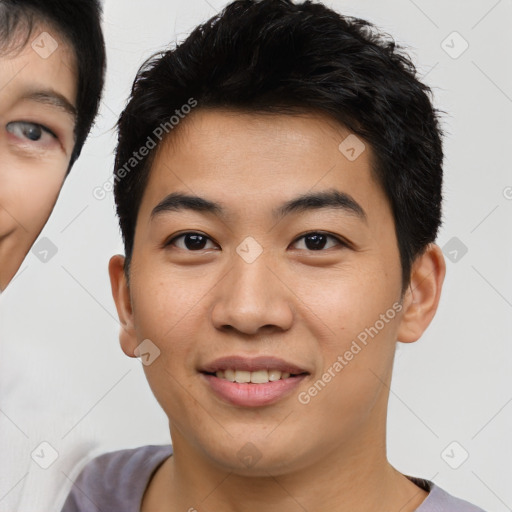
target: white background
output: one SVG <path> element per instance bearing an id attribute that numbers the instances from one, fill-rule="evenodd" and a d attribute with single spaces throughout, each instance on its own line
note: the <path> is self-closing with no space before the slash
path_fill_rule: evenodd
<path id="1" fill-rule="evenodd" d="M 511 0 L 339 1 L 328 3 L 341 13 L 367 18 L 408 46 L 425 81 L 434 88 L 436 106 L 444 111 L 445 146 L 444 225 L 437 242 L 442 246 L 456 236 L 468 249 L 455 263 L 447 260 L 447 276 L 439 312 L 421 341 L 398 349 L 390 402 L 388 433 L 390 461 L 402 472 L 434 480 L 439 486 L 492 512 L 512 511 L 512 435 L 512 225 L 512 175 L 509 154 L 512 138 Z M 0 510 L 58 510 L 79 466 L 97 452 L 169 441 L 166 419 L 149 390 L 139 362 L 125 357 L 118 346 L 118 323 L 108 281 L 107 264 L 110 255 L 123 251 L 111 194 L 101 201 L 93 198 L 92 190 L 109 179 L 112 172 L 116 119 L 125 104 L 136 70 L 145 58 L 177 38 L 181 41 L 193 27 L 216 13 L 225 4 L 221 1 L 107 0 L 103 19 L 108 51 L 107 85 L 98 122 L 64 187 L 54 213 L 40 237 L 48 237 L 58 248 L 57 254 L 45 264 L 30 252 L 8 290 L 0 298 L 0 461 Z M 60 454 L 50 469 L 42 470 L 29 455 L 44 440 Z M 441 46 L 445 39 L 452 53 L 460 51 L 464 42 L 451 32 L 457 31 L 470 46 L 455 60 Z M 447 450 L 452 466 L 468 452 L 469 458 L 457 469 L 452 469 L 441 455 L 454 440 L 458 443 Z"/>

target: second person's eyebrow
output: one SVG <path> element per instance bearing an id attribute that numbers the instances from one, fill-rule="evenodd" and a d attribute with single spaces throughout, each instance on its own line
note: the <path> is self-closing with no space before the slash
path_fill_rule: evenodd
<path id="1" fill-rule="evenodd" d="M 292 199 L 272 211 L 274 219 L 279 220 L 292 213 L 302 212 L 321 209 L 337 209 L 345 211 L 347 214 L 354 215 L 367 223 L 367 216 L 363 208 L 349 194 L 333 189 L 311 193 L 307 193 Z M 151 213 L 151 219 L 168 212 L 175 212 L 187 210 L 212 214 L 226 219 L 227 213 L 225 209 L 221 204 L 202 197 L 176 192 L 168 195 L 155 206 Z"/>
<path id="2" fill-rule="evenodd" d="M 76 118 L 77 114 L 76 108 L 62 95 L 52 90 L 35 90 L 27 92 L 20 98 L 23 99 L 33 101 L 44 104 L 53 106 L 65 112 L 74 118 Z"/>

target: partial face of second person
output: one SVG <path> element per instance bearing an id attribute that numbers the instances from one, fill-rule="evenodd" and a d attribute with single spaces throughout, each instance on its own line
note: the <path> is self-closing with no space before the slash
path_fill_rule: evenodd
<path id="1" fill-rule="evenodd" d="M 23 260 L 48 219 L 56 201 L 67 171 L 74 145 L 75 107 L 77 88 L 75 57 L 71 49 L 53 28 L 39 24 L 33 31 L 27 44 L 20 49 L 17 43 L 26 35 L 22 31 L 9 43 L 0 48 L 0 291 L 4 290 L 19 268 Z"/>
<path id="2" fill-rule="evenodd" d="M 200 110 L 191 114 L 156 155 L 138 213 L 129 288 L 124 277 L 121 257 L 112 258 L 110 268 L 113 290 L 122 323 L 121 340 L 125 352 L 133 357 L 139 344 L 154 361 L 144 367 L 151 389 L 169 417 L 177 461 L 186 460 L 248 475 L 284 474 L 316 466 L 339 467 L 340 461 L 357 461 L 369 455 L 377 465 L 385 455 L 385 424 L 388 390 L 396 341 L 414 342 L 428 325 L 436 309 L 444 266 L 437 245 L 415 262 L 411 287 L 402 299 L 401 263 L 390 203 L 374 177 L 370 147 L 352 162 L 337 149 L 348 133 L 340 125 L 321 116 L 271 116 Z M 231 373 L 215 374 L 216 370 L 242 370 L 239 381 L 247 377 L 245 371 L 262 367 L 295 373 L 277 384 L 236 384 Z M 359 350 L 352 344 L 365 329 L 378 326 L 372 337 Z M 177 194 L 202 198 L 218 207 L 192 200 L 177 201 Z M 293 203 L 308 195 L 321 195 L 306 202 Z M 245 455 L 258 461 L 248 468 Z"/>

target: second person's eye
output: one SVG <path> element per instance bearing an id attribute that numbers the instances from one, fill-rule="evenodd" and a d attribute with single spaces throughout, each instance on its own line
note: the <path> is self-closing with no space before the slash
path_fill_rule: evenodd
<path id="1" fill-rule="evenodd" d="M 36 143 L 39 145 L 46 145 L 52 142 L 57 138 L 53 132 L 47 128 L 39 124 L 25 121 L 15 121 L 7 123 L 6 130 L 13 135 L 29 143 Z"/>

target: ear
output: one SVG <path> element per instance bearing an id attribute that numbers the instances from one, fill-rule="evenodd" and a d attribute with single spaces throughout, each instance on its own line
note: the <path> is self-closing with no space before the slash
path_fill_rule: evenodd
<path id="1" fill-rule="evenodd" d="M 120 255 L 115 255 L 110 259 L 109 266 L 109 272 L 112 292 L 121 326 L 119 336 L 121 347 L 125 354 L 131 357 L 136 357 L 134 352 L 137 345 L 137 340 L 134 326 L 130 292 L 124 269 L 125 258 Z"/>
<path id="2" fill-rule="evenodd" d="M 398 341 L 408 343 L 417 341 L 429 325 L 435 314 L 439 303 L 442 286 L 446 270 L 445 260 L 441 250 L 436 244 L 429 244 L 426 250 L 415 259 L 412 266 L 410 284 L 404 295 L 403 302 L 403 313 L 398 333 Z"/>

